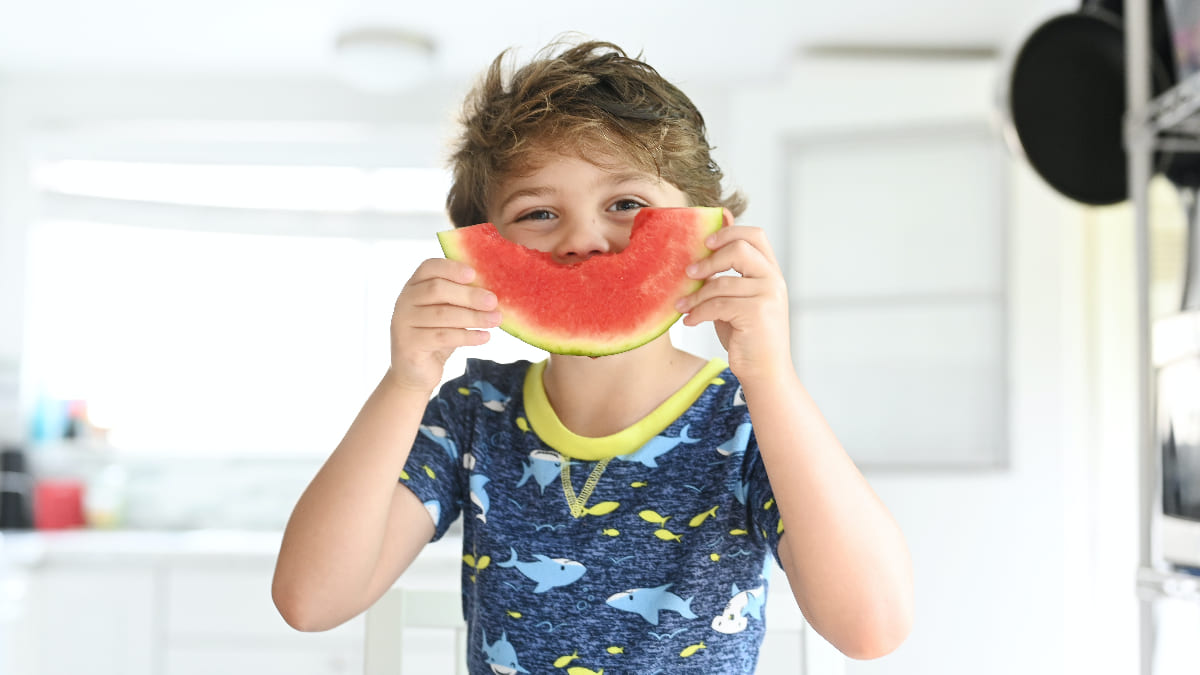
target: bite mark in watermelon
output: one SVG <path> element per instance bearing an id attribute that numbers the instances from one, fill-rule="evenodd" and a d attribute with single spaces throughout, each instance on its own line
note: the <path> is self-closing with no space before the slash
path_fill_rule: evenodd
<path id="1" fill-rule="evenodd" d="M 495 292 L 503 319 L 500 328 L 522 340 L 552 353 L 597 356 L 624 352 L 647 343 L 667 331 L 682 316 L 675 308 L 676 300 L 697 290 L 704 282 L 687 277 L 686 267 L 710 254 L 704 239 L 723 225 L 722 209 L 714 207 L 680 207 L 676 208 L 641 208 L 635 217 L 628 246 L 618 253 L 597 255 L 575 264 L 557 263 L 550 253 L 530 249 L 505 239 L 493 224 L 485 223 L 437 233 L 446 257 L 469 264 L 478 274 L 473 284 Z"/>

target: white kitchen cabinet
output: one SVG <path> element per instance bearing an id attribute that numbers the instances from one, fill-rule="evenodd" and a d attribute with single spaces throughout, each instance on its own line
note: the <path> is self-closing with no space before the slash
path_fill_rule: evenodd
<path id="1" fill-rule="evenodd" d="M 363 669 L 364 620 L 360 617 L 324 633 L 300 633 L 285 624 L 269 596 L 278 535 L 203 536 L 185 533 L 103 533 L 82 531 L 47 535 L 36 533 L 9 538 L 9 550 L 0 547 L 0 567 L 9 564 L 8 585 L 20 583 L 22 600 L 16 621 L 25 640 L 16 645 L 6 634 L 4 648 L 21 651 L 0 660 L 0 675 L 266 675 L 359 675 Z M 18 562 L 11 553 L 16 550 L 33 551 Z M 11 673 L 3 667 L 16 663 L 20 669 Z"/>
<path id="2" fill-rule="evenodd" d="M 155 671 L 155 577 L 147 566 L 121 567 L 113 565 L 81 566 L 71 565 L 44 567 L 28 577 L 30 586 L 29 620 L 33 622 L 33 643 L 30 647 L 29 661 L 38 675 L 152 675 Z"/>
<path id="3" fill-rule="evenodd" d="M 363 618 L 357 618 L 333 630 L 320 633 L 301 633 L 288 626 L 279 615 L 270 597 L 272 565 L 259 563 L 217 567 L 201 563 L 180 563 L 167 567 L 163 588 L 165 620 L 165 652 L 163 674 L 168 675 L 197 675 L 215 673 L 226 675 L 258 675 L 277 672 L 292 675 L 339 675 L 362 672 Z"/>
<path id="4" fill-rule="evenodd" d="M 266 647 L 246 644 L 241 646 L 222 645 L 186 647 L 171 647 L 167 650 L 165 672 L 169 675 L 263 675 L 275 673 L 286 673 L 290 675 L 358 675 L 362 673 L 361 645 L 352 654 L 345 650 L 309 649 L 297 649 L 274 647 Z"/>

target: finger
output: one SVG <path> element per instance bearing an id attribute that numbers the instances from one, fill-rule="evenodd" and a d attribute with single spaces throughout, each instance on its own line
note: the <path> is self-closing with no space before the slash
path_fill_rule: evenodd
<path id="1" fill-rule="evenodd" d="M 749 312 L 758 313 L 754 308 L 763 306 L 767 312 L 777 311 L 768 308 L 786 308 L 788 300 L 787 287 L 779 276 L 769 277 L 733 276 L 723 275 L 710 278 L 697 290 L 679 299 L 676 303 L 676 309 L 683 313 L 693 312 L 700 306 L 715 299 L 722 298 L 736 301 L 734 308 L 743 313 Z"/>
<path id="2" fill-rule="evenodd" d="M 447 350 L 453 349 L 458 347 L 475 346 L 483 344 L 490 340 L 490 333 L 486 331 L 442 327 L 444 328 L 421 328 L 416 330 L 421 334 L 417 338 L 432 351 Z"/>
<path id="3" fill-rule="evenodd" d="M 748 226 L 732 226 L 732 216 L 729 216 L 729 220 L 725 221 L 730 225 L 720 229 L 711 235 L 706 242 L 714 251 L 736 240 L 745 240 L 761 252 L 763 256 L 773 264 L 777 265 L 777 259 L 765 231 L 760 228 Z"/>
<path id="4" fill-rule="evenodd" d="M 696 325 L 708 321 L 724 321 L 736 328 L 747 328 L 751 326 L 788 325 L 788 310 L 785 304 L 761 301 L 761 295 L 756 293 L 753 297 L 717 296 L 705 299 L 691 307 L 684 317 L 686 325 Z"/>
<path id="5" fill-rule="evenodd" d="M 484 329 L 498 326 L 502 320 L 502 314 L 498 311 L 479 311 L 446 304 L 417 307 L 408 317 L 408 325 L 417 329 L 426 328 Z"/>
<path id="6" fill-rule="evenodd" d="M 757 248 L 745 238 L 735 238 L 720 246 L 709 256 L 686 268 L 688 276 L 694 279 L 704 279 L 726 271 L 732 270 L 744 276 L 763 277 L 772 275 L 778 267 Z"/>
<path id="7" fill-rule="evenodd" d="M 739 306 L 745 302 L 737 298 L 719 297 L 707 300 L 695 306 L 683 317 L 683 323 L 688 326 L 696 326 L 709 321 L 726 321 L 732 325 L 736 324 L 739 317 Z"/>
<path id="8" fill-rule="evenodd" d="M 482 288 L 467 285 L 440 277 L 432 277 L 417 282 L 408 287 L 397 302 L 401 303 L 406 293 L 407 300 L 414 306 L 453 305 L 481 311 L 495 310 L 499 302 L 494 293 Z"/>
<path id="9" fill-rule="evenodd" d="M 683 313 L 690 311 L 696 306 L 715 297 L 735 297 L 742 298 L 753 297 L 765 291 L 765 283 L 762 279 L 728 276 L 719 276 L 707 280 L 701 288 L 690 294 L 679 299 L 676 304 L 676 309 Z"/>

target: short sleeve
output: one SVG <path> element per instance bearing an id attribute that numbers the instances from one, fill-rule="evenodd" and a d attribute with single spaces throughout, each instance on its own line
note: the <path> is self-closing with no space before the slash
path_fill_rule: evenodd
<path id="1" fill-rule="evenodd" d="M 755 438 L 751 436 L 744 459 L 745 463 L 744 468 L 747 491 L 746 507 L 755 532 L 769 549 L 780 567 L 782 566 L 778 551 L 779 542 L 784 530 L 784 526 Z"/>
<path id="2" fill-rule="evenodd" d="M 466 374 L 447 382 L 428 403 L 404 469 L 399 478 L 422 502 L 436 526 L 432 541 L 436 541 L 442 537 L 461 512 L 463 503 L 463 454 L 469 451 L 473 426 L 471 413 L 463 404 L 465 397 L 459 394 L 470 375 Z"/>

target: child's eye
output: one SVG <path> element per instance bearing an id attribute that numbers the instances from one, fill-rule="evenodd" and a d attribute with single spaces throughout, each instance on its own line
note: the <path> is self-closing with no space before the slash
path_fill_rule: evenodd
<path id="1" fill-rule="evenodd" d="M 536 210 L 522 215 L 516 219 L 517 221 L 536 220 L 547 220 L 555 217 L 552 213 L 546 210 Z"/>
<path id="2" fill-rule="evenodd" d="M 614 203 L 609 209 L 613 211 L 630 211 L 639 209 L 645 207 L 646 205 L 636 200 L 630 199 L 621 199 Z"/>

